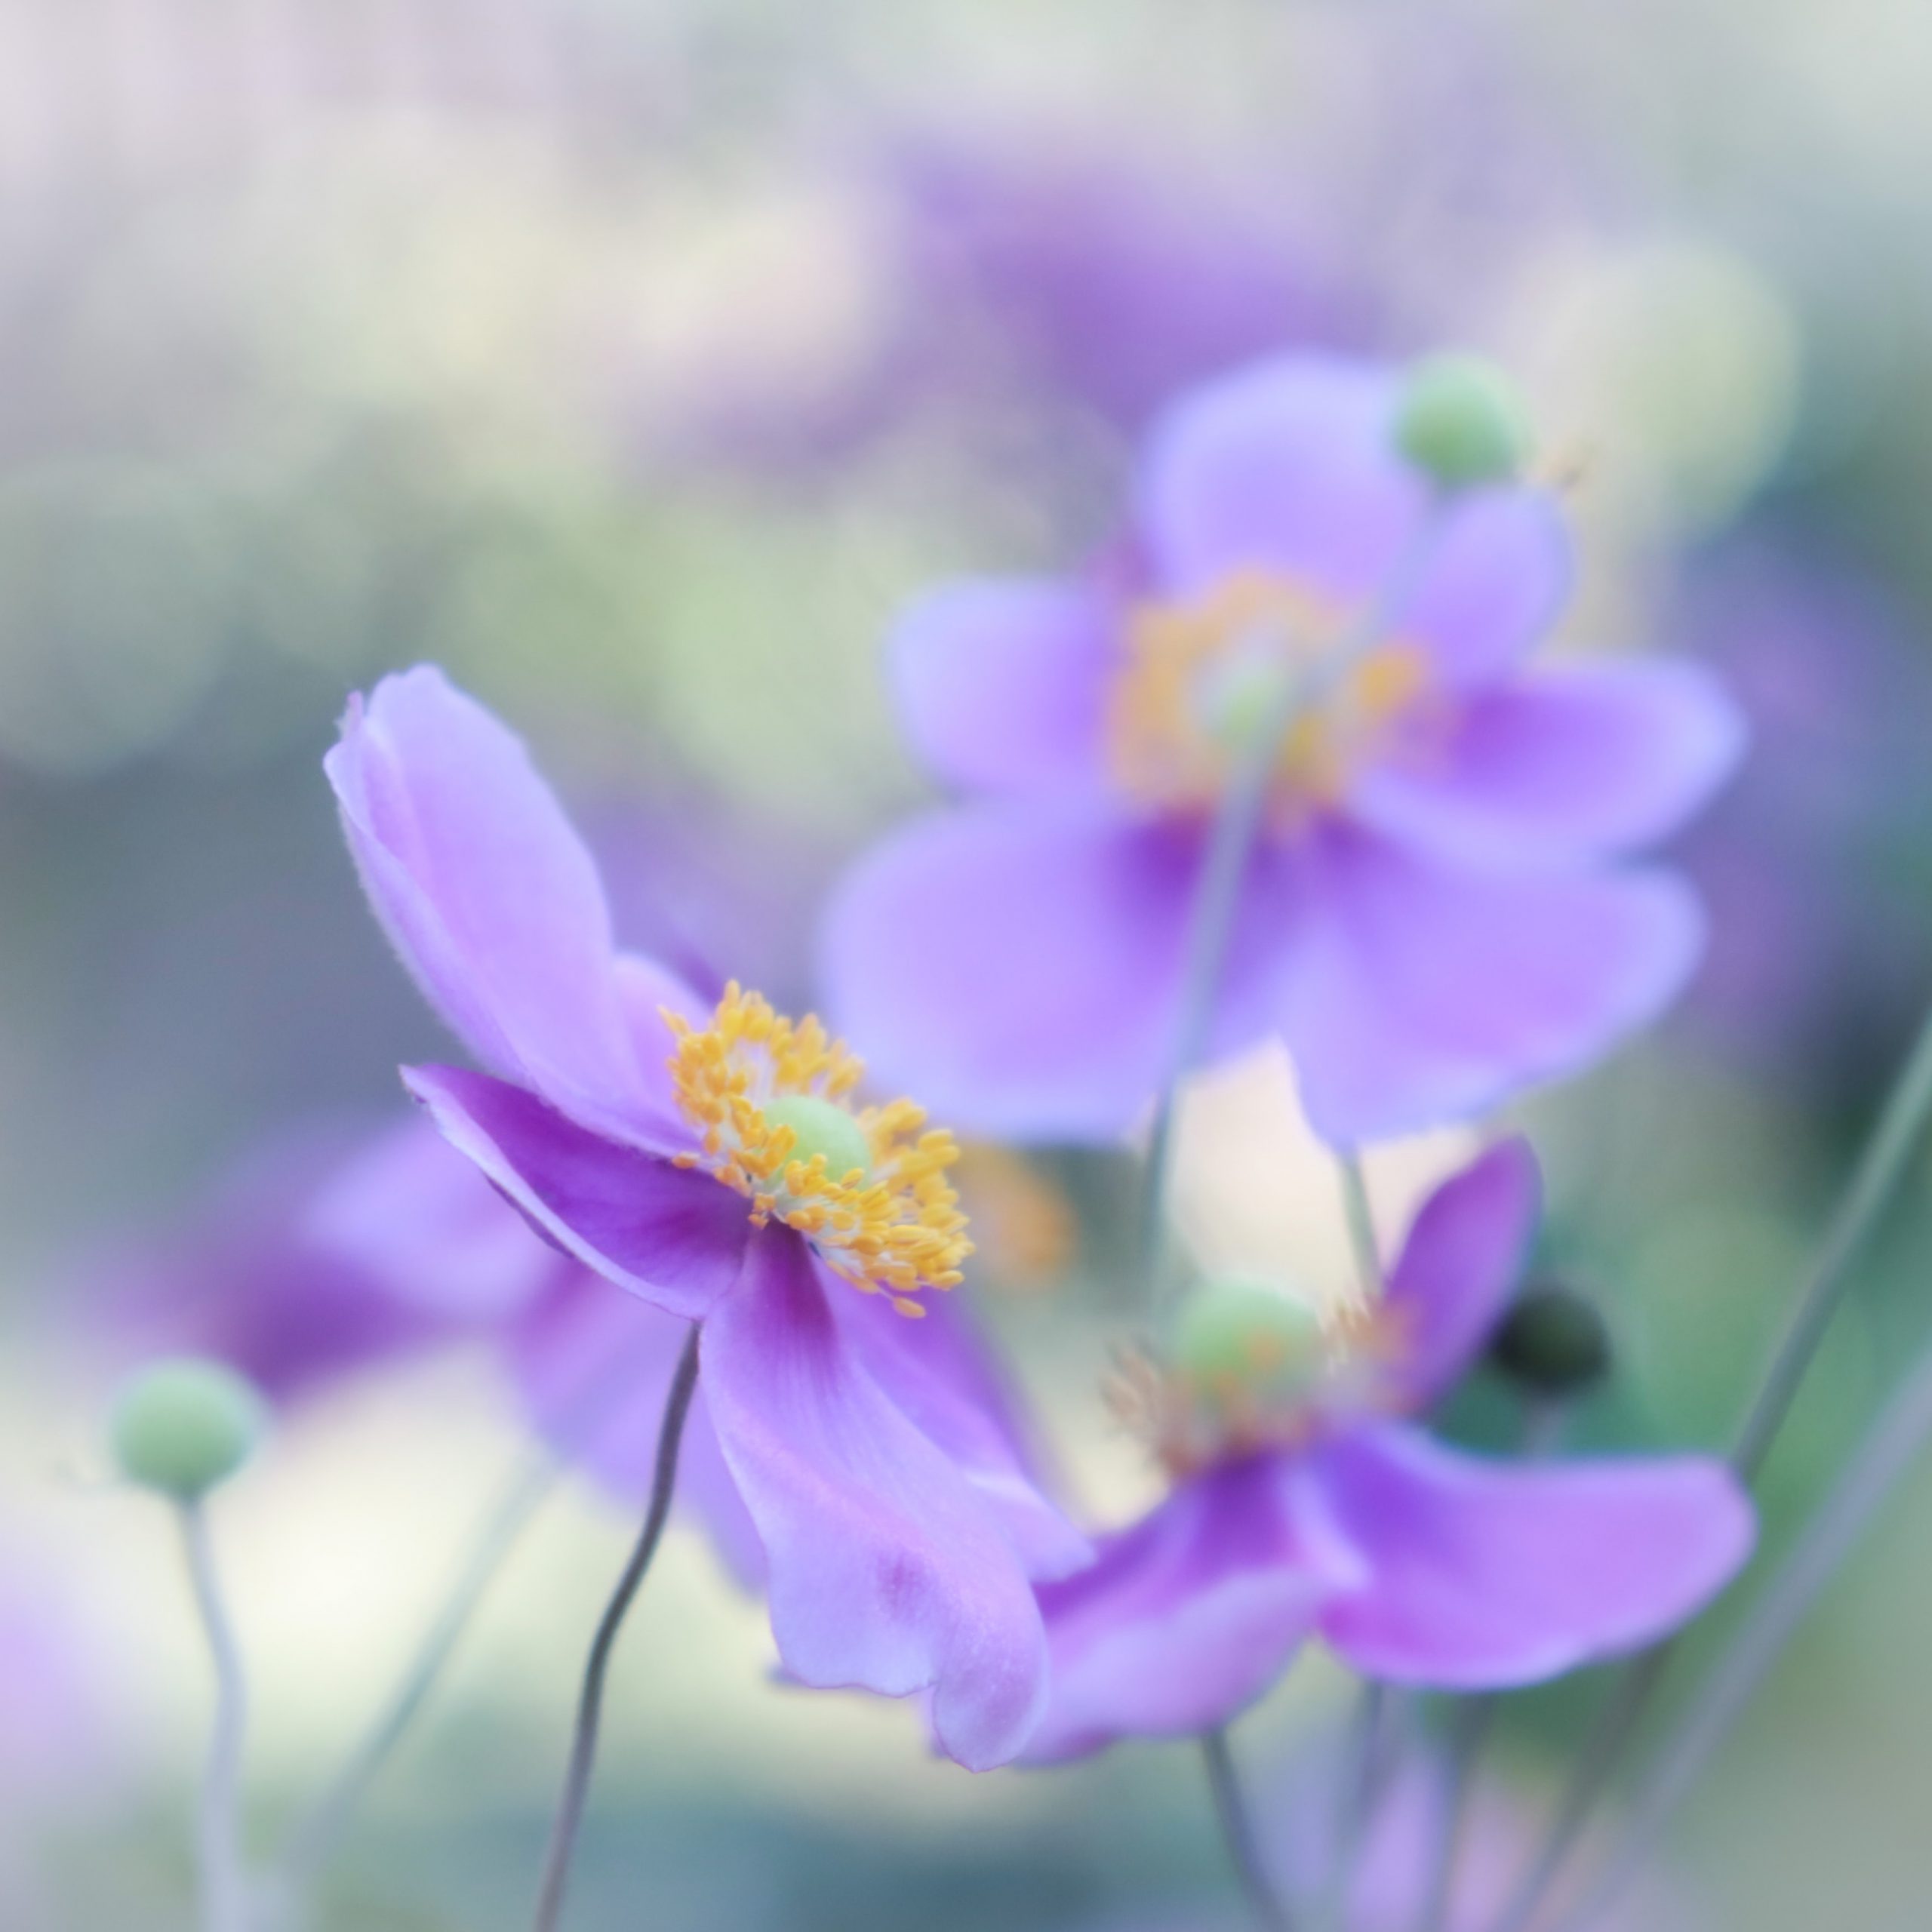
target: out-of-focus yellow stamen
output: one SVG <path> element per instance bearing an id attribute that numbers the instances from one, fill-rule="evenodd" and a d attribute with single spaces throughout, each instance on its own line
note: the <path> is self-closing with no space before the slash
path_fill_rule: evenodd
<path id="1" fill-rule="evenodd" d="M 1426 691 L 1427 660 L 1417 646 L 1398 640 L 1382 643 L 1349 660 L 1340 657 L 1352 614 L 1300 583 L 1257 569 L 1236 572 L 1191 601 L 1144 604 L 1131 616 L 1126 630 L 1128 661 L 1110 693 L 1108 723 L 1112 768 L 1124 789 L 1148 803 L 1174 810 L 1211 810 L 1248 746 L 1253 731 L 1291 680 L 1302 686 L 1279 747 L 1272 803 L 1275 817 L 1291 818 L 1340 800 L 1359 761 Z"/>
<path id="2" fill-rule="evenodd" d="M 678 1157 L 680 1165 L 702 1168 L 749 1198 L 757 1225 L 775 1218 L 807 1235 L 829 1266 L 864 1291 L 887 1293 L 901 1315 L 923 1317 L 922 1291 L 952 1288 L 972 1247 L 948 1174 L 960 1151 L 949 1132 L 927 1127 L 924 1111 L 906 1099 L 856 1109 L 848 1102 L 863 1074 L 863 1063 L 813 1015 L 795 1023 L 733 982 L 703 1031 L 667 1009 L 663 1015 L 677 1040 L 670 1069 L 678 1106 L 700 1136 L 700 1151 Z M 765 1107 L 783 1096 L 835 1104 L 849 1114 L 869 1152 L 869 1165 L 832 1174 L 823 1152 L 799 1160 L 795 1127 L 766 1117 Z"/>

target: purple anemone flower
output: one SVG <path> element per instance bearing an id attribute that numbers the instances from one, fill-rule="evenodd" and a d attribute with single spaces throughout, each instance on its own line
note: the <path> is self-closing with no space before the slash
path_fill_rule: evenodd
<path id="1" fill-rule="evenodd" d="M 1128 543 L 1110 565 L 1065 580 L 977 581 L 942 589 L 912 608 L 891 642 L 891 667 L 903 723 L 928 765 L 966 801 L 903 829 L 861 860 L 833 898 L 824 963 L 833 1011 L 890 1080 L 911 1084 L 967 1131 L 1023 1137 L 1111 1138 L 1129 1126 L 1162 1081 L 1174 1051 L 1191 912 L 1215 810 L 1257 724 L 1294 694 L 1213 1017 L 1211 1057 L 1278 1034 L 1291 1048 L 1308 1115 L 1326 1140 L 1349 1146 L 1467 1116 L 1524 1084 L 1576 1070 L 1665 1006 L 1697 963 L 1703 920 L 1680 880 L 1623 860 L 1672 830 L 1720 781 L 1741 749 L 1737 715 L 1706 675 L 1684 664 L 1595 663 L 1524 668 L 1566 596 L 1571 559 L 1555 502 L 1539 489 L 1493 488 L 1440 500 L 1393 447 L 1395 373 L 1339 360 L 1297 357 L 1263 364 L 1197 392 L 1160 421 L 1140 472 Z"/>
<path id="2" fill-rule="evenodd" d="M 1466 1690 L 1530 1684 L 1657 1637 L 1698 1608 L 1743 1563 L 1754 1538 L 1751 1506 L 1723 1465 L 1701 1457 L 1598 1460 L 1562 1464 L 1499 1464 L 1443 1445 L 1411 1421 L 1457 1379 L 1491 1332 L 1517 1281 L 1536 1216 L 1539 1177 L 1526 1145 L 1503 1143 L 1436 1191 L 1417 1217 L 1382 1301 L 1301 1344 L 1278 1327 L 1255 1326 L 1237 1357 L 1156 1384 L 1147 1408 L 1176 1487 L 1147 1517 L 1105 1542 L 1089 1569 L 1040 1589 L 1052 1656 L 1051 1701 L 1026 1755 L 1038 1763 L 1075 1757 L 1126 1737 L 1186 1735 L 1222 1724 L 1266 1690 L 1303 1640 L 1317 1635 L 1366 1677 Z"/>
<path id="3" fill-rule="evenodd" d="M 420 986 L 491 1073 L 419 1066 L 405 1080 L 446 1136 L 555 1244 L 681 1324 L 699 1324 L 703 1414 L 765 1579 L 777 1647 L 789 1675 L 806 1684 L 904 1695 L 926 1690 L 941 1747 L 974 1769 L 1010 1759 L 1029 1737 L 1044 1696 L 1046 1644 L 1030 1580 L 1074 1567 L 1088 1548 L 1032 1481 L 1024 1457 L 943 1318 L 921 1321 L 969 1247 L 946 1174 L 956 1149 L 909 1102 L 855 1109 L 858 1063 L 812 1019 L 794 1024 L 733 985 L 713 1011 L 658 964 L 617 950 L 596 869 L 516 737 L 432 668 L 418 668 L 352 703 L 327 767 L 371 903 Z"/>
<path id="4" fill-rule="evenodd" d="M 85 1302 L 106 1311 L 118 1346 L 141 1355 L 186 1349 L 221 1358 L 246 1374 L 280 1404 L 296 1403 L 356 1373 L 475 1334 L 521 1303 L 558 1262 L 418 1116 L 359 1134 L 337 1124 L 306 1127 L 279 1135 L 242 1164 L 197 1211 L 168 1232 L 122 1245 L 86 1269 Z"/>

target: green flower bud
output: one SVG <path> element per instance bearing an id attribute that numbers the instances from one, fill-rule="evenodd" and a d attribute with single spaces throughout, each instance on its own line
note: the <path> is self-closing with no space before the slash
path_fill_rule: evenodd
<path id="1" fill-rule="evenodd" d="M 1540 1395 L 1570 1397 L 1602 1380 L 1611 1367 L 1612 1353 L 1606 1325 L 1593 1303 L 1585 1297 L 1559 1285 L 1532 1286 L 1521 1296 L 1491 1341 L 1491 1361 L 1499 1371 L 1526 1389 Z"/>
<path id="2" fill-rule="evenodd" d="M 1481 358 L 1462 355 L 1444 355 L 1424 359 L 1411 369 L 1397 408 L 1394 435 L 1400 451 L 1444 489 L 1452 491 L 1507 479 L 1521 467 L 1529 441 L 1527 416 L 1516 390 L 1500 370 Z"/>
<path id="3" fill-rule="evenodd" d="M 1207 1397 L 1281 1398 L 1307 1392 L 1321 1379 L 1326 1363 L 1326 1343 L 1319 1321 L 1312 1309 L 1269 1285 L 1234 1278 L 1209 1282 L 1191 1294 L 1177 1317 L 1174 1342 L 1174 1364 L 1190 1386 Z"/>
<path id="4" fill-rule="evenodd" d="M 828 1177 L 840 1181 L 854 1170 L 869 1174 L 872 1152 L 863 1131 L 851 1112 L 832 1102 L 809 1095 L 785 1095 L 764 1103 L 761 1111 L 768 1124 L 791 1128 L 795 1140 L 788 1160 L 809 1163 L 816 1155 L 824 1155 Z"/>
<path id="5" fill-rule="evenodd" d="M 131 1481 L 187 1501 L 195 1500 L 235 1472 L 248 1459 L 266 1429 L 267 1404 L 251 1383 L 221 1363 L 197 1357 L 158 1361 L 140 1371 L 123 1388 L 111 1411 L 110 1435 L 115 1459 Z"/>

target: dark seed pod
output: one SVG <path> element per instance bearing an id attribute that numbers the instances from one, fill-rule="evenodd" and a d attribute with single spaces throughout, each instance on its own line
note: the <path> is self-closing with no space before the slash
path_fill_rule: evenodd
<path id="1" fill-rule="evenodd" d="M 1611 1367 L 1612 1352 L 1607 1327 L 1593 1303 L 1583 1295 L 1552 1282 L 1531 1285 L 1521 1295 L 1491 1339 L 1488 1359 L 1499 1371 L 1537 1395 L 1564 1397 L 1575 1395 L 1603 1379 Z"/>

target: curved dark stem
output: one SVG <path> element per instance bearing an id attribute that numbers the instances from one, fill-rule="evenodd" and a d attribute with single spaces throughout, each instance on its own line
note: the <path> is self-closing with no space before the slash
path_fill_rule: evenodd
<path id="1" fill-rule="evenodd" d="M 610 1662 L 621 1626 L 652 1561 L 671 1508 L 682 1432 L 695 1390 L 699 1366 L 700 1327 L 694 1323 L 678 1364 L 660 1426 L 652 1491 L 642 1529 L 592 1640 L 580 1694 L 571 1752 L 546 1859 L 534 1921 L 535 1932 L 553 1932 L 559 1923 L 570 1868 L 593 1769 Z"/>
<path id="2" fill-rule="evenodd" d="M 1266 1932 L 1291 1932 L 1291 1919 L 1285 1904 L 1278 1895 L 1263 1866 L 1224 1727 L 1204 1732 L 1201 1742 L 1207 1772 L 1218 1821 L 1229 1854 L 1257 1924 Z"/>

